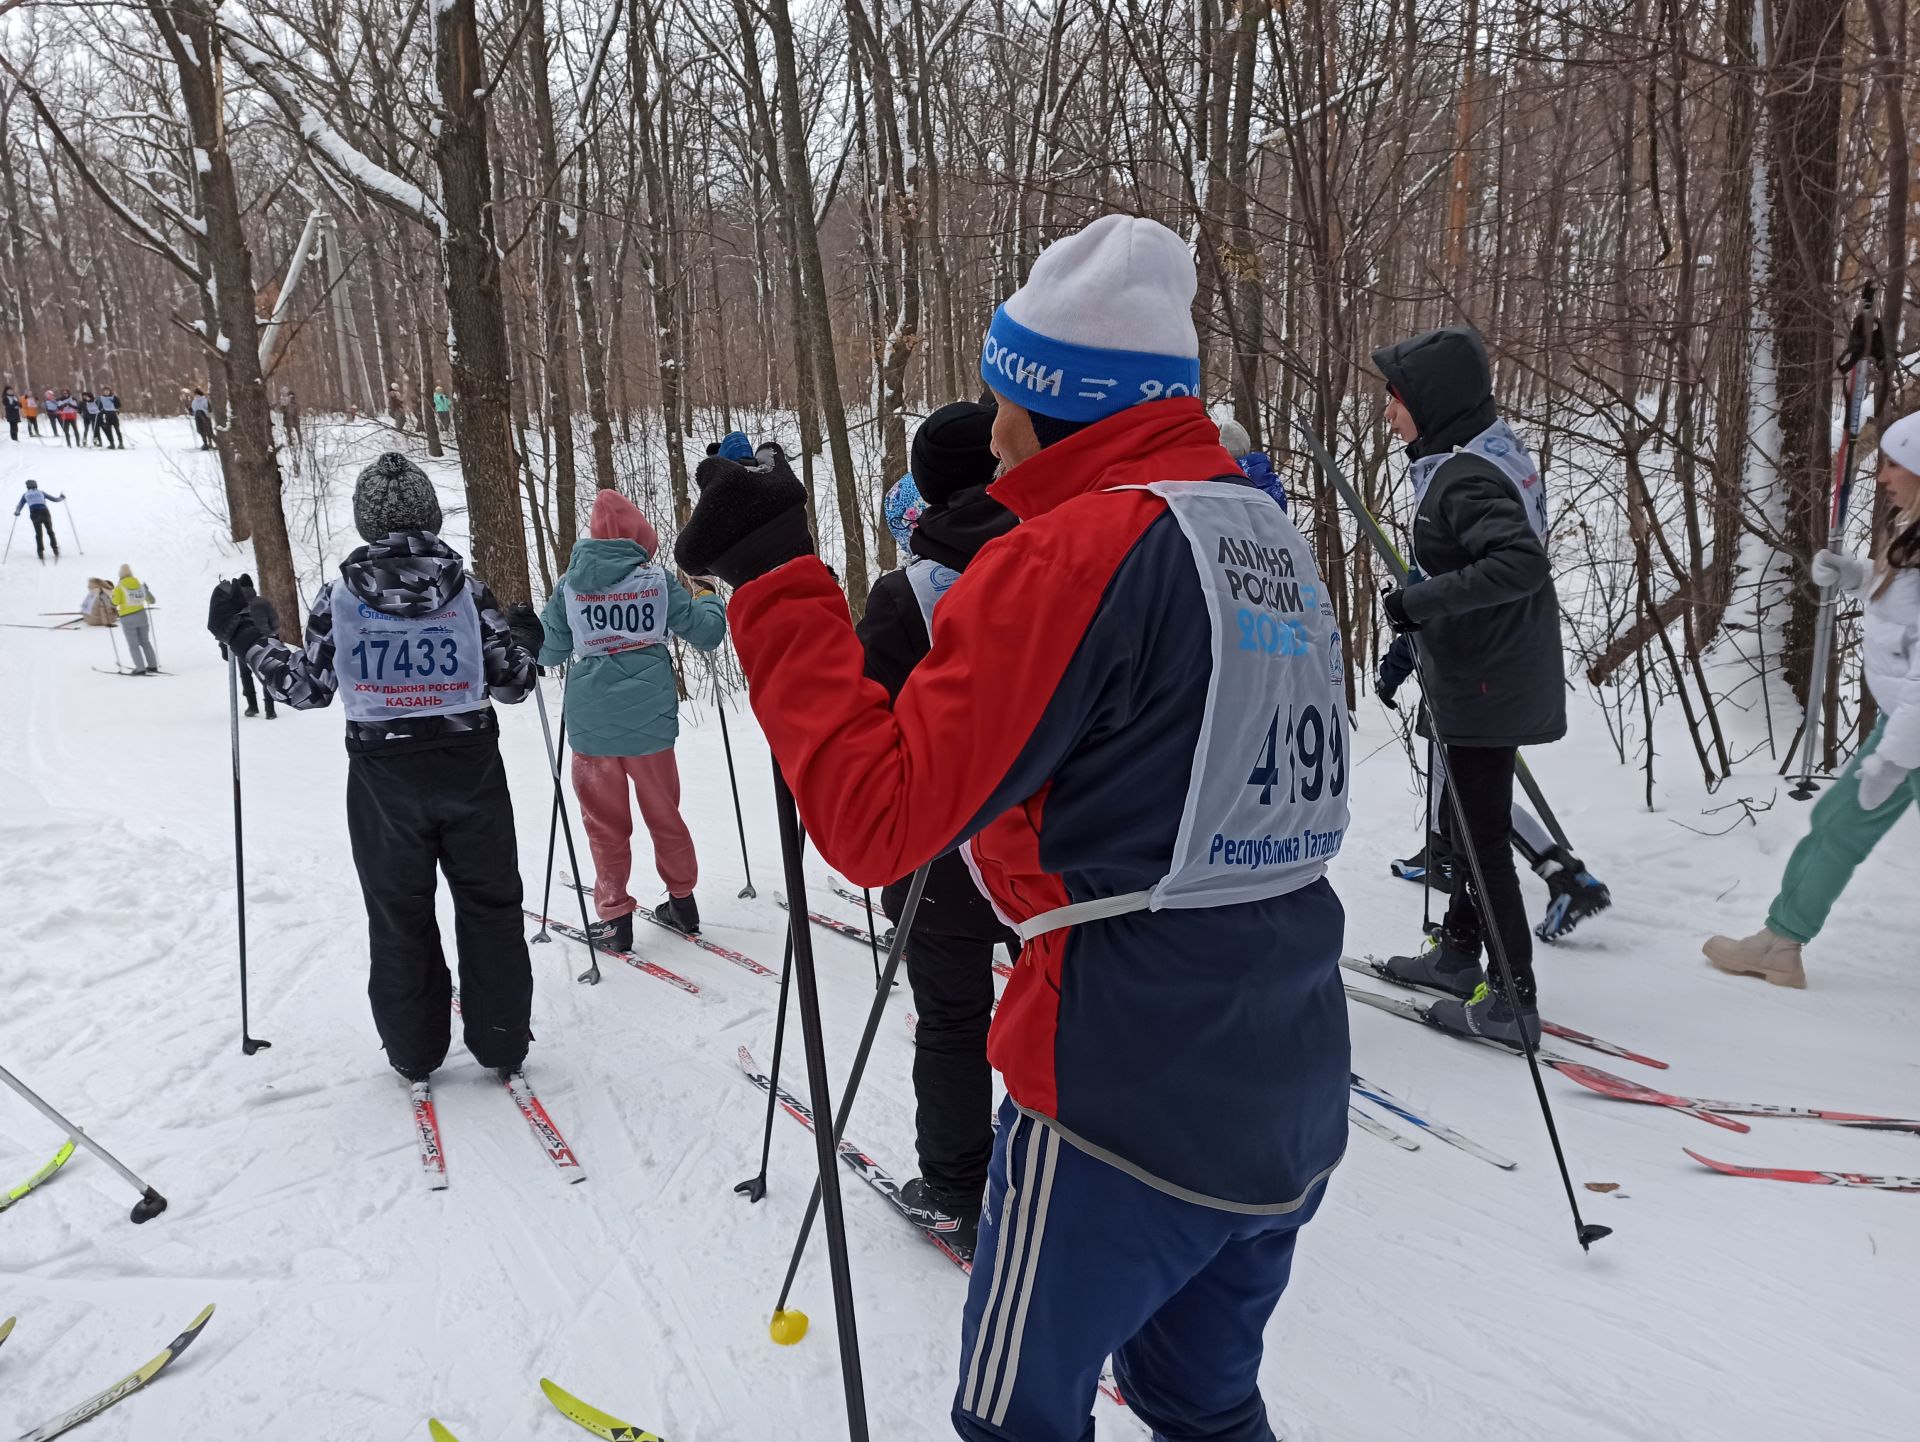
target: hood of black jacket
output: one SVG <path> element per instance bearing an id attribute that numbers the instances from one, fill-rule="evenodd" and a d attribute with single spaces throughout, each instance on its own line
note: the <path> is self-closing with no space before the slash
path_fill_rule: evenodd
<path id="1" fill-rule="evenodd" d="M 1410 413 L 1420 436 L 1407 449 L 1412 458 L 1449 451 L 1481 434 L 1498 419 L 1491 386 L 1490 363 L 1483 338 L 1473 326 L 1455 325 L 1434 330 L 1373 351 L 1372 360 Z"/>
<path id="2" fill-rule="evenodd" d="M 405 618 L 428 616 L 459 594 L 467 579 L 463 558 L 436 535 L 427 531 L 397 532 L 354 550 L 340 566 L 343 580 L 357 600 L 389 615 Z"/>
<path id="3" fill-rule="evenodd" d="M 958 491 L 946 502 L 925 508 L 907 544 L 915 555 L 961 571 L 986 543 L 1011 530 L 1017 523 L 1016 515 L 988 495 L 985 484 Z"/>

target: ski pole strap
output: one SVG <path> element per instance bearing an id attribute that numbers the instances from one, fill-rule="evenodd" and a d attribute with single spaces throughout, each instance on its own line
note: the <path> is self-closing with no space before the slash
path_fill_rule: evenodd
<path id="1" fill-rule="evenodd" d="M 1148 889 L 1070 904 L 1043 912 L 1020 923 L 1016 929 L 1023 942 L 1030 941 L 1041 935 L 1081 923 L 1114 917 L 1148 909 L 1153 895 L 1152 889 Z"/>

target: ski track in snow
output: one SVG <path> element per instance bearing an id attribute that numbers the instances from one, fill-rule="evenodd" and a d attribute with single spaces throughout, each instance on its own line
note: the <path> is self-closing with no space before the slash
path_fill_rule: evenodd
<path id="1" fill-rule="evenodd" d="M 338 712 L 243 721 L 253 1030 L 274 1048 L 245 1059 L 237 1043 L 226 675 L 200 620 L 212 581 L 251 566 L 192 493 L 218 491 L 217 464 L 175 420 L 127 422 L 128 452 L 0 443 L 0 490 L 13 499 L 30 476 L 70 499 L 54 509 L 65 558 L 37 565 L 23 520 L 0 574 L 0 620 L 49 623 L 124 559 L 155 589 L 162 678 L 110 677 L 101 633 L 1 630 L 0 891 L 8 903 L 0 1059 L 172 1199 L 166 1216 L 135 1229 L 129 1189 L 88 1153 L 0 1219 L 0 1312 L 22 1319 L 0 1359 L 0 1432 L 30 1428 L 148 1358 L 209 1300 L 220 1310 L 193 1351 L 153 1387 L 89 1424 L 92 1441 L 279 1435 L 315 1442 L 417 1440 L 436 1414 L 468 1442 L 579 1436 L 540 1399 L 538 1376 L 681 1442 L 845 1435 L 824 1243 L 817 1233 L 794 1292 L 814 1328 L 799 1347 L 774 1347 L 765 1326 L 812 1178 L 812 1138 L 777 1115 L 768 1200 L 750 1207 L 731 1187 L 756 1168 L 764 1099 L 733 1066 L 738 1043 L 770 1061 L 776 988 L 663 933 L 637 937 L 643 952 L 700 984 L 697 998 L 615 964 L 597 989 L 574 983 L 586 953 L 564 938 L 531 950 L 537 985 L 529 1076 L 590 1175 L 575 1188 L 557 1178 L 502 1089 L 456 1045 L 434 1088 L 452 1185 L 437 1196 L 421 1185 L 402 1084 L 386 1070 L 366 1012 L 364 919 L 343 822 L 344 757 Z M 1547 1079 L 1576 1180 L 1621 1184 L 1579 1200 L 1617 1235 L 1579 1254 L 1530 1087 L 1519 1063 L 1354 1007 L 1355 1065 L 1380 1086 L 1521 1162 L 1511 1175 L 1437 1143 L 1411 1155 L 1356 1134 L 1270 1330 L 1263 1382 L 1276 1427 L 1292 1442 L 1912 1438 L 1920 1199 L 1719 1178 L 1686 1159 L 1683 1144 L 1762 1165 L 1920 1172 L 1914 1138 L 1759 1118 L 1744 1138 Z M 1669 1074 L 1581 1056 L 1680 1093 L 1913 1114 L 1920 1108 L 1911 816 L 1867 864 L 1809 959 L 1805 994 L 1717 976 L 1697 954 L 1709 931 L 1752 931 L 1806 818 L 1759 755 L 1712 799 L 1700 789 L 1677 713 L 1663 719 L 1660 809 L 1649 815 L 1584 699 L 1567 742 L 1531 753 L 1540 780 L 1616 907 L 1539 957 L 1552 1015 L 1672 1061 Z M 947 1437 L 963 1279 L 843 1174 L 874 1437 Z M 730 717 L 760 899 L 745 902 L 721 742 L 710 703 L 688 704 L 680 750 L 685 809 L 701 847 L 703 908 L 715 937 L 777 967 L 784 923 L 765 745 L 744 704 Z M 1385 872 L 1414 843 L 1420 809 L 1386 713 L 1364 698 L 1355 740 L 1354 825 L 1332 877 L 1348 909 L 1348 950 L 1386 953 L 1416 940 L 1421 892 Z M 909 1040 L 885 1023 L 850 1132 L 902 1178 L 913 1173 Z M 532 705 L 500 708 L 530 904 L 537 904 L 551 786 Z M 872 994 L 865 949 L 816 936 L 836 1094 Z M 0 1186 L 27 1175 L 60 1141 L 48 1123 L 0 1093 Z M 1779 799 L 1757 824 L 1711 840 L 1675 825 L 1738 796 Z M 1139 1438 L 1138 1422 L 1098 1403 L 1101 1439 Z M 329 521 L 344 536 L 352 472 L 333 477 Z M 465 516 L 455 471 L 429 462 L 451 514 Z M 643 831 L 636 845 L 635 895 L 656 895 Z M 784 1055 L 788 1086 L 805 1090 L 797 1026 Z M 813 904 L 840 914 L 816 857 Z M 295 538 L 303 579 L 331 564 Z"/>

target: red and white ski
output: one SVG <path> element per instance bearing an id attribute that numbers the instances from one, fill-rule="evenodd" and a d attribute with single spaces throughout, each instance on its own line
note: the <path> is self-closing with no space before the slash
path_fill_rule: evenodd
<path id="1" fill-rule="evenodd" d="M 549 1159 L 570 1184 L 585 1180 L 585 1172 L 569 1145 L 554 1123 L 523 1073 L 515 1073 L 505 1080 L 505 1086 Z"/>
<path id="2" fill-rule="evenodd" d="M 1730 1131 L 1745 1133 L 1752 1130 L 1747 1124 L 1729 1116 L 1720 1115 L 1700 1101 L 1659 1091 L 1599 1069 L 1567 1061 L 1555 1061 L 1547 1063 L 1569 1079 L 1597 1093 L 1620 1100 L 1667 1107 Z"/>
<path id="3" fill-rule="evenodd" d="M 778 980 L 778 973 L 745 953 L 715 942 L 700 934 L 688 934 L 660 918 L 650 910 L 642 908 L 632 913 L 633 917 L 651 922 L 709 953 L 722 957 L 763 978 Z M 585 895 L 592 896 L 592 888 L 584 885 L 568 872 L 562 871 L 560 877 L 564 885 Z"/>
<path id="4" fill-rule="evenodd" d="M 428 1187 L 432 1190 L 444 1190 L 448 1184 L 447 1168 L 441 1143 L 430 1083 L 424 1080 L 410 1083 L 410 1105 L 422 1169 Z"/>
<path id="5" fill-rule="evenodd" d="M 1705 1166 L 1725 1175 L 1798 1183 L 1907 1192 L 1920 1192 L 1920 1176 L 1902 1176 L 1781 1168 L 1757 1168 L 1711 1159 L 1689 1148 L 1683 1148 L 1688 1156 Z"/>
<path id="6" fill-rule="evenodd" d="M 586 945 L 597 955 L 605 956 L 622 961 L 638 970 L 662 980 L 692 995 L 697 995 L 701 992 L 698 985 L 674 972 L 636 953 L 612 950 L 594 945 L 579 927 L 544 916 L 527 908 L 525 915 L 540 922 L 550 930 Z"/>

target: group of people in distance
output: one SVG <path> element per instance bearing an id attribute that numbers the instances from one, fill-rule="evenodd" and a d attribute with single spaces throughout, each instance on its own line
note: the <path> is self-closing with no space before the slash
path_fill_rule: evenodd
<path id="1" fill-rule="evenodd" d="M 48 423 L 47 437 L 58 433 L 68 446 L 94 445 L 117 449 L 125 448 L 120 422 L 121 401 L 111 387 L 104 387 L 98 392 L 82 389 L 77 395 L 70 388 L 44 389 L 36 395 L 30 385 L 19 391 L 9 382 L 0 393 L 10 440 L 19 442 L 23 422 L 29 437 L 42 436 L 41 421 Z"/>
<path id="2" fill-rule="evenodd" d="M 944 405 L 921 422 L 886 513 L 908 555 L 875 585 L 857 625 L 807 526 L 807 497 L 779 445 L 728 434 L 696 468 L 698 501 L 666 564 L 656 531 L 627 499 L 605 491 L 543 611 L 500 603 L 444 541 L 432 482 L 401 455 L 384 455 L 358 477 L 353 512 L 363 540 L 312 604 L 303 647 L 280 641 L 247 585 L 223 581 L 210 598 L 209 628 L 283 705 L 346 709 L 349 833 L 368 911 L 374 1020 L 393 1068 L 418 1083 L 446 1059 L 451 985 L 432 914 L 436 867 L 454 894 L 464 1039 L 476 1060 L 509 1075 L 526 1061 L 531 995 L 514 827 L 491 702 L 517 703 L 563 663 L 572 771 L 596 867 L 594 944 L 632 945 L 630 786 L 667 895 L 650 918 L 689 933 L 700 927 L 695 849 L 678 805 L 677 702 L 668 638 L 708 651 L 731 631 L 755 711 L 820 856 L 898 917 L 911 875 L 931 868 L 905 950 L 919 1020 L 914 1065 L 920 1173 L 905 1189 L 909 1211 L 972 1258 L 951 1422 L 967 1442 L 1083 1442 L 1103 1364 L 1156 1436 L 1274 1442 L 1258 1383 L 1264 1330 L 1346 1144 L 1349 1047 L 1340 969 L 1345 915 L 1325 872 L 1348 828 L 1347 664 L 1329 596 L 1267 458 L 1202 405 L 1191 252 L 1156 221 L 1111 214 L 1052 244 L 994 316 L 981 347 L 982 398 Z M 1476 331 L 1456 324 L 1375 351 L 1390 428 L 1406 444 L 1414 506 L 1410 579 L 1382 602 L 1397 635 L 1384 693 L 1414 676 L 1451 803 L 1452 897 L 1437 942 L 1392 960 L 1396 976 L 1453 993 L 1432 1015 L 1448 1031 L 1517 1044 L 1539 1037 L 1538 985 L 1513 849 L 1535 851 L 1555 897 L 1584 907 L 1581 864 L 1512 804 L 1517 747 L 1557 741 L 1568 727 L 1559 620 L 1539 470 L 1495 406 L 1488 353 Z M 1889 716 L 1821 804 L 1768 928 L 1713 962 L 1781 981 L 1871 842 L 1920 787 L 1920 420 L 1908 419 L 1880 443 L 1896 521 L 1869 561 L 1823 554 L 1817 573 L 1868 595 L 1868 681 Z M 1000 947 L 1018 959 L 996 1012 L 992 969 Z"/>

